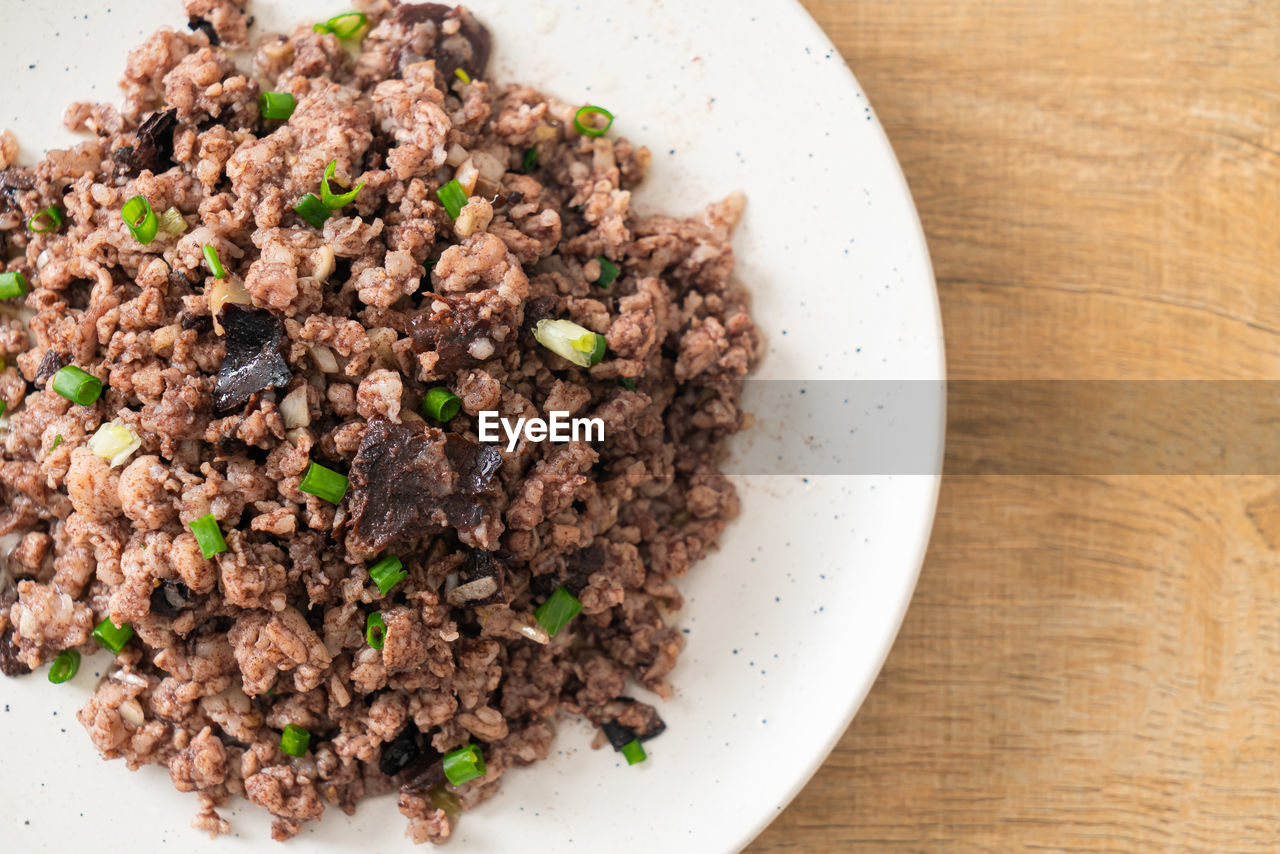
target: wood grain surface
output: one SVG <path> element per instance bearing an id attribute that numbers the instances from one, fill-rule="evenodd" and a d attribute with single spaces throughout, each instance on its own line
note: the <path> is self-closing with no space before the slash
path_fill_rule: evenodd
<path id="1" fill-rule="evenodd" d="M 911 609 L 879 681 L 839 746 L 807 788 L 750 848 L 749 852 L 1280 851 L 1280 483 L 1261 476 L 1094 476 L 966 476 L 945 478 L 930 552 Z M 1219 379 L 1276 377 L 1280 356 L 1280 3 L 1268 0 L 805 0 L 856 72 L 889 133 L 913 190 L 932 248 L 944 315 L 952 379 Z"/>

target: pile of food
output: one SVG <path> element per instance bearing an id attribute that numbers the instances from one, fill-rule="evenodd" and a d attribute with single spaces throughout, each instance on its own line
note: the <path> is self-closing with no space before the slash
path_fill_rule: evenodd
<path id="1" fill-rule="evenodd" d="M 485 79 L 490 33 L 462 7 L 363 0 L 355 12 L 250 41 L 245 0 L 185 0 L 191 32 L 162 29 L 128 55 L 123 106 L 73 104 L 65 121 L 92 137 L 31 167 L 18 167 L 12 134 L 0 147 L 0 666 L 10 676 L 51 663 L 50 681 L 73 678 L 81 656 L 105 646 L 116 656 L 79 717 L 105 757 L 166 765 L 176 788 L 199 794 L 198 828 L 229 830 L 214 808 L 240 794 L 274 815 L 273 836 L 287 839 L 331 804 L 351 813 L 362 797 L 395 790 L 414 841 L 444 841 L 458 813 L 493 794 L 504 771 L 547 756 L 557 713 L 585 716 L 632 763 L 664 725 L 653 707 L 627 697 L 629 680 L 664 697 L 683 638 L 667 619 L 682 603 L 675 581 L 710 549 L 738 508 L 734 489 L 717 470 L 725 439 L 746 425 L 738 394 L 761 349 L 727 242 L 743 203 L 734 196 L 693 219 L 636 216 L 629 201 L 649 162 L 648 151 L 609 134 L 610 113 Z M 483 444 L 476 436 L 479 413 L 545 419 L 552 410 L 601 420 L 603 440 Z"/>

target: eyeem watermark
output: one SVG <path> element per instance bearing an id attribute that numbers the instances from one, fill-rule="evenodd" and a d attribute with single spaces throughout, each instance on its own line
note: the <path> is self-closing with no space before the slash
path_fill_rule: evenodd
<path id="1" fill-rule="evenodd" d="M 547 441 L 555 443 L 565 443 L 571 441 L 602 441 L 604 437 L 604 423 L 602 418 L 570 418 L 569 411 L 549 411 L 550 419 L 520 417 L 513 420 L 500 416 L 497 411 L 481 411 L 479 415 L 478 438 L 483 442 L 499 442 L 499 426 L 506 437 L 506 450 L 513 453 L 522 435 L 526 441 L 536 443 Z"/>

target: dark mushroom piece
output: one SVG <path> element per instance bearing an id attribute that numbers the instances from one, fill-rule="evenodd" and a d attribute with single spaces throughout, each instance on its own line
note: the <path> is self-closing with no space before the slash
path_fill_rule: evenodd
<path id="1" fill-rule="evenodd" d="M 223 307 L 220 317 L 226 332 L 226 354 L 218 374 L 213 396 L 214 408 L 221 413 L 243 406 L 256 394 L 271 388 L 283 387 L 291 380 L 292 373 L 282 351 L 285 334 L 284 325 L 271 312 L 230 303 Z"/>

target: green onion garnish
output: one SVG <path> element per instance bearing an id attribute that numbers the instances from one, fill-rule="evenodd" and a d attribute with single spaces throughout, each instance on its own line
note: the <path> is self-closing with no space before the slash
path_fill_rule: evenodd
<path id="1" fill-rule="evenodd" d="M 368 615 L 366 622 L 366 638 L 369 646 L 380 651 L 384 646 L 386 631 L 386 625 L 383 617 L 380 612 L 373 612 Z"/>
<path id="2" fill-rule="evenodd" d="M 0 299 L 6 299 L 25 296 L 28 289 L 26 277 L 20 272 L 12 271 L 0 274 Z"/>
<path id="3" fill-rule="evenodd" d="M 211 244 L 204 244 L 202 248 L 203 253 L 210 270 L 213 276 L 218 279 L 223 279 L 227 278 L 227 274 L 221 262 L 216 248 Z"/>
<path id="4" fill-rule="evenodd" d="M 330 182 L 334 176 L 337 160 L 333 159 L 326 167 L 321 184 L 321 202 L 326 209 L 335 211 L 354 201 L 358 194 L 365 184 L 362 180 L 355 188 L 346 193 L 339 195 L 333 193 L 330 187 Z"/>
<path id="5" fill-rule="evenodd" d="M 447 422 L 457 415 L 461 407 L 460 398 L 445 388 L 439 387 L 429 390 L 424 398 L 422 406 L 424 414 L 438 421 Z"/>
<path id="6" fill-rule="evenodd" d="M 626 759 L 629 765 L 634 765 L 647 759 L 646 753 L 639 739 L 634 739 L 621 747 L 621 752 Z"/>
<path id="7" fill-rule="evenodd" d="M 60 227 L 63 221 L 62 211 L 56 204 L 51 206 L 33 215 L 27 220 L 26 227 L 35 234 L 44 233 L 55 230 Z M 42 227 L 37 227 L 37 220 L 43 217 L 47 224 L 42 224 Z"/>
<path id="8" fill-rule="evenodd" d="M 588 105 L 579 109 L 575 114 L 573 122 L 575 128 L 579 134 L 593 138 L 603 136 L 611 127 L 614 117 L 609 111 L 601 107 Z M 595 116 L 602 116 L 606 118 L 605 124 L 601 127 L 584 124 L 584 118 L 590 122 Z"/>
<path id="9" fill-rule="evenodd" d="M 308 466 L 298 488 L 303 492 L 317 496 L 335 505 L 341 502 L 347 491 L 349 482 L 347 477 L 311 461 Z"/>
<path id="10" fill-rule="evenodd" d="M 123 220 L 137 242 L 145 245 L 150 243 L 156 236 L 159 227 L 157 218 L 149 202 L 144 196 L 138 195 L 126 201 L 121 210 Z"/>
<path id="11" fill-rule="evenodd" d="M 482 755 L 475 745 L 466 745 L 445 754 L 443 758 L 443 767 L 446 777 L 452 785 L 456 786 L 485 775 L 485 763 Z"/>
<path id="12" fill-rule="evenodd" d="M 378 588 L 381 594 L 385 596 L 391 589 L 406 577 L 408 573 L 404 569 L 401 561 L 396 555 L 388 555 L 373 566 L 369 568 L 368 573 L 370 578 Z"/>
<path id="13" fill-rule="evenodd" d="M 103 647 L 114 653 L 118 654 L 134 635 L 133 627 L 128 623 L 118 626 L 113 623 L 108 615 L 94 629 L 93 636 Z"/>
<path id="14" fill-rule="evenodd" d="M 284 729 L 280 741 L 280 747 L 283 752 L 291 756 L 302 757 L 307 751 L 311 734 L 306 728 L 292 724 L 287 724 Z"/>
<path id="15" fill-rule="evenodd" d="M 449 215 L 451 219 L 456 219 L 467 202 L 467 196 L 457 179 L 450 181 L 438 189 L 436 193 Z"/>
<path id="16" fill-rule="evenodd" d="M 455 69 L 455 75 L 465 84 L 470 84 L 472 81 L 470 76 L 464 69 L 459 67 L 460 68 Z"/>
<path id="17" fill-rule="evenodd" d="M 596 345 L 591 354 L 589 360 L 589 365 L 594 366 L 602 361 L 607 349 L 607 342 L 605 336 L 600 334 L 596 334 Z"/>
<path id="18" fill-rule="evenodd" d="M 190 522 L 188 526 L 195 537 L 204 558 L 208 559 L 227 550 L 227 546 L 215 517 L 211 513 Z"/>
<path id="19" fill-rule="evenodd" d="M 619 384 L 624 388 L 630 391 L 636 391 L 636 379 L 631 377 L 623 377 L 619 379 Z"/>
<path id="20" fill-rule="evenodd" d="M 188 227 L 180 211 L 175 207 L 172 206 L 159 215 L 158 222 L 160 230 L 170 234 L 177 235 L 185 233 Z"/>
<path id="21" fill-rule="evenodd" d="M 0 400 L 0 417 L 2 417 L 6 409 L 7 405 L 4 400 Z"/>
<path id="22" fill-rule="evenodd" d="M 603 256 L 599 256 L 596 260 L 600 263 L 601 269 L 601 274 L 594 284 L 605 289 L 619 277 L 620 270 L 616 265 Z"/>
<path id="23" fill-rule="evenodd" d="M 63 440 L 62 434 L 55 434 L 55 436 L 50 449 L 52 451 L 59 447 Z"/>
<path id="24" fill-rule="evenodd" d="M 53 390 L 58 394 L 69 400 L 81 405 L 90 405 L 97 401 L 102 391 L 102 382 L 98 378 L 76 366 L 66 366 L 57 371 L 53 380 Z"/>
<path id="25" fill-rule="evenodd" d="M 260 112 L 263 118 L 284 120 L 290 117 L 296 106 L 296 99 L 290 92 L 268 91 L 260 94 Z"/>
<path id="26" fill-rule="evenodd" d="M 308 193 L 294 206 L 295 212 L 315 228 L 320 229 L 332 213 L 316 195 Z"/>
<path id="27" fill-rule="evenodd" d="M 556 589 L 544 603 L 535 610 L 534 616 L 537 621 L 550 636 L 554 636 L 582 610 L 582 603 L 565 588 L 561 587 Z"/>
<path id="28" fill-rule="evenodd" d="M 543 319 L 536 324 L 534 330 L 534 337 L 540 344 L 573 363 L 583 367 L 588 367 L 598 363 L 603 357 L 606 345 L 604 337 L 568 320 Z"/>
<path id="29" fill-rule="evenodd" d="M 367 22 L 367 17 L 364 13 L 356 12 L 349 12 L 332 17 L 328 21 L 313 25 L 313 31 L 323 33 L 332 33 L 340 39 L 350 38 L 357 33 Z"/>
<path id="30" fill-rule="evenodd" d="M 538 151 L 536 146 L 528 149 L 524 154 L 522 160 L 522 169 L 525 174 L 531 173 L 538 165 Z"/>
<path id="31" fill-rule="evenodd" d="M 77 650 L 64 650 L 57 657 L 51 665 L 48 676 L 50 682 L 56 684 L 64 683 L 74 677 L 78 671 L 82 657 Z"/>

